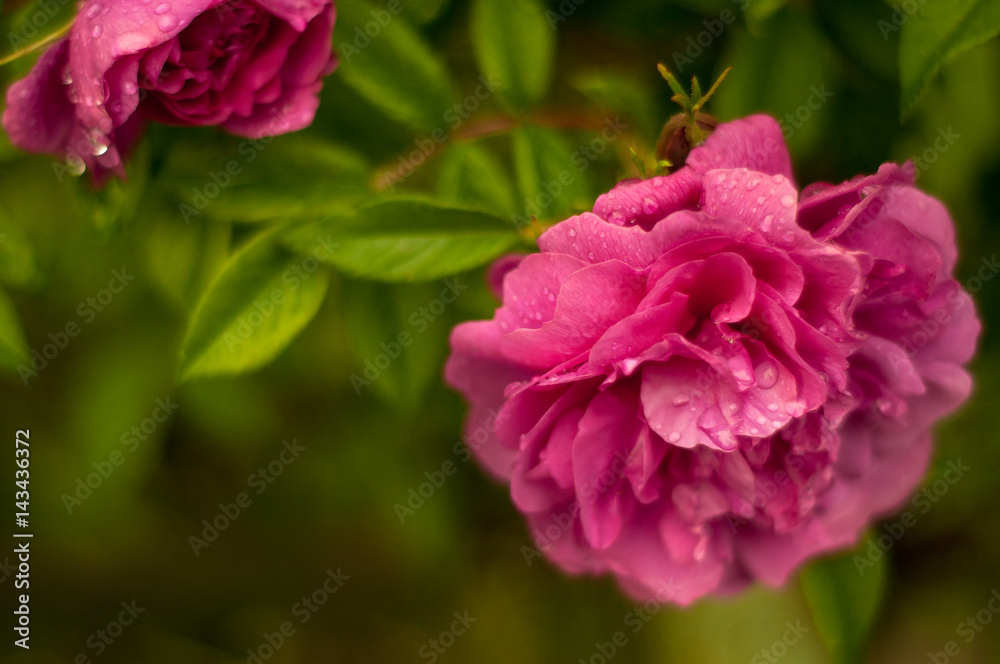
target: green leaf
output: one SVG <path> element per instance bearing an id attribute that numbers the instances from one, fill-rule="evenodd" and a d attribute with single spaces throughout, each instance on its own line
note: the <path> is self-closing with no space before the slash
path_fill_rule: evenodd
<path id="1" fill-rule="evenodd" d="M 407 0 L 407 10 L 415 22 L 422 24 L 430 23 L 437 18 L 448 5 L 451 0 Z"/>
<path id="2" fill-rule="evenodd" d="M 507 250 L 519 240 L 511 225 L 500 218 L 481 211 L 448 206 L 421 199 L 401 198 L 383 200 L 345 214 L 306 224 L 289 232 L 286 237 L 291 246 L 302 249 L 318 242 L 337 243 L 337 248 L 329 252 L 323 259 L 351 275 L 382 281 L 423 281 L 437 279 L 479 266 Z"/>
<path id="3" fill-rule="evenodd" d="M 430 47 L 408 23 L 404 14 L 390 14 L 384 6 L 377 8 L 359 0 L 338 2 L 335 41 L 341 62 L 336 75 L 389 117 L 418 130 L 428 131 L 445 126 L 444 115 L 455 100 L 446 69 Z"/>
<path id="4" fill-rule="evenodd" d="M 496 158 L 490 151 L 478 144 L 467 143 L 453 145 L 442 157 L 442 165 L 438 181 L 438 191 L 442 197 L 459 205 L 474 207 L 500 214 L 508 214 L 514 212 L 516 208 L 514 189 L 510 177 Z"/>
<path id="5" fill-rule="evenodd" d="M 186 224 L 168 211 L 161 208 L 155 210 L 146 222 L 146 255 L 145 268 L 154 283 L 166 298 L 178 309 L 187 314 L 196 306 L 201 292 L 208 282 L 213 280 L 228 257 L 232 228 L 227 224 Z"/>
<path id="6" fill-rule="evenodd" d="M 514 132 L 513 147 L 516 176 L 521 196 L 524 202 L 525 216 L 548 220 L 562 219 L 576 212 L 589 208 L 594 203 L 589 198 L 589 189 L 584 173 L 590 162 L 578 151 L 572 152 L 562 135 L 555 130 L 531 126 L 523 126 Z"/>
<path id="7" fill-rule="evenodd" d="M 661 82 L 660 77 L 638 76 L 635 72 L 609 69 L 590 71 L 574 76 L 571 82 L 572 86 L 584 95 L 603 111 L 619 113 L 630 123 L 638 124 L 638 134 L 652 141 L 656 138 L 664 120 L 659 114 L 655 99 L 655 93 L 649 81 Z"/>
<path id="8" fill-rule="evenodd" d="M 0 67 L 42 50 L 63 36 L 71 28 L 77 4 L 71 0 L 37 0 L 24 6 L 7 26 L 9 30 L 3 43 L 0 47 Z"/>
<path id="9" fill-rule="evenodd" d="M 0 368 L 14 370 L 19 363 L 29 361 L 29 350 L 16 309 L 13 303 L 6 294 L 0 291 Z"/>
<path id="10" fill-rule="evenodd" d="M 912 113 L 918 101 L 941 68 L 960 54 L 993 38 L 1000 34 L 1000 4 L 994 0 L 937 0 L 921 4 L 918 11 L 907 19 L 901 30 L 899 53 L 901 88 L 901 114 L 904 119 Z"/>
<path id="11" fill-rule="evenodd" d="M 536 0 L 475 0 L 472 7 L 471 22 L 471 37 L 480 71 L 488 78 L 495 77 L 499 102 L 511 110 L 523 112 L 531 109 L 542 99 L 550 83 L 555 42 L 555 31 L 547 19 L 543 5 Z"/>
<path id="12" fill-rule="evenodd" d="M 876 616 L 885 583 L 885 555 L 872 562 L 863 549 L 868 539 L 854 551 L 812 563 L 803 570 L 800 578 L 803 594 L 813 616 L 813 621 L 821 638 L 826 645 L 835 663 L 849 664 L 857 661 L 868 633 Z"/>
<path id="13" fill-rule="evenodd" d="M 419 404 L 423 394 L 439 378 L 443 355 L 447 348 L 446 336 L 451 326 L 437 306 L 438 301 L 445 307 L 452 306 L 440 298 L 443 286 L 439 283 L 419 284 L 388 284 L 356 280 L 344 287 L 341 307 L 346 334 L 356 360 L 356 367 L 350 379 L 356 395 L 373 390 L 396 404 L 411 410 Z M 435 314 L 427 308 L 433 306 Z"/>
<path id="14" fill-rule="evenodd" d="M 367 183 L 367 161 L 355 152 L 313 137 L 289 136 L 238 141 L 228 139 L 221 145 L 200 145 L 190 141 L 179 144 L 171 150 L 163 181 L 170 182 L 172 194 L 179 216 L 189 223 L 204 216 L 222 222 L 258 222 L 299 218 L 350 206 L 371 195 Z"/>
<path id="15" fill-rule="evenodd" d="M 314 257 L 297 255 L 276 243 L 273 233 L 266 233 L 252 241 L 231 259 L 205 293 L 193 314 L 181 349 L 180 372 L 182 380 L 203 376 L 241 373 L 261 367 L 279 354 L 316 314 L 325 296 L 329 276 Z"/>

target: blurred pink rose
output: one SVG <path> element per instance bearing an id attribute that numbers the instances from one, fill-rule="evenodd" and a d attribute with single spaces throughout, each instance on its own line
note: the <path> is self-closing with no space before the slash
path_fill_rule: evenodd
<path id="1" fill-rule="evenodd" d="M 772 118 L 757 116 L 721 125 L 674 175 L 623 183 L 597 200 L 593 211 L 556 224 L 539 238 L 540 251 L 491 275 L 502 280 L 502 305 L 491 320 L 465 323 L 453 330 L 445 379 L 471 402 L 467 425 L 477 457 L 492 474 L 510 483 L 513 501 L 526 515 L 540 550 L 569 572 L 613 573 L 632 596 L 687 604 L 708 593 L 735 591 L 756 578 L 776 586 L 808 556 L 853 544 L 871 519 L 896 507 L 909 495 L 927 467 L 930 423 L 956 407 L 968 394 L 970 382 L 960 365 L 971 356 L 979 327 L 970 301 L 950 275 L 956 257 L 951 222 L 940 203 L 913 189 L 909 171 L 887 164 L 878 175 L 836 187 L 814 187 L 800 204 L 780 130 Z"/>
<path id="2" fill-rule="evenodd" d="M 331 43 L 335 12 L 331 0 L 229 0 L 84 0 L 69 35 L 45 52 L 26 78 L 9 87 L 3 124 L 15 145 L 29 151 L 55 154 L 77 171 L 89 167 L 99 181 L 108 174 L 123 175 L 122 162 L 146 120 L 189 126 L 218 125 L 235 134 L 255 138 L 298 130 L 312 123 L 323 78 L 337 66 Z"/>

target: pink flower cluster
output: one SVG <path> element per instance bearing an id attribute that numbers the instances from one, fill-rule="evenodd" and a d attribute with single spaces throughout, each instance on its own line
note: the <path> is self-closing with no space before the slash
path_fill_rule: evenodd
<path id="1" fill-rule="evenodd" d="M 596 201 L 594 210 L 555 224 L 538 239 L 540 253 L 501 263 L 493 273 L 503 299 L 492 320 L 463 323 L 453 331 L 445 379 L 470 402 L 469 431 L 490 432 L 475 454 L 492 474 L 510 484 L 513 501 L 526 516 L 539 549 L 569 573 L 613 573 L 634 598 L 656 598 L 658 589 L 670 587 L 672 601 L 685 605 L 709 593 L 735 591 L 755 579 L 777 586 L 809 556 L 852 545 L 870 521 L 896 508 L 921 480 L 931 453 L 931 425 L 969 396 L 971 379 L 962 366 L 972 356 L 980 327 L 972 302 L 952 276 L 956 255 L 953 225 L 942 203 L 914 188 L 912 166 L 883 165 L 877 173 L 835 186 L 818 184 L 797 192 L 779 127 L 770 117 L 755 116 L 721 125 L 672 175 L 622 183 Z"/>
<path id="2" fill-rule="evenodd" d="M 54 154 L 80 171 L 89 167 L 99 181 L 109 174 L 123 175 L 122 162 L 146 120 L 189 126 L 219 125 L 233 133 L 255 139 L 301 129 L 313 122 L 323 78 L 337 66 L 331 43 L 336 10 L 330 0 L 84 0 L 69 34 L 44 53 L 26 78 L 9 87 L 3 125 L 15 145 L 29 151 Z"/>

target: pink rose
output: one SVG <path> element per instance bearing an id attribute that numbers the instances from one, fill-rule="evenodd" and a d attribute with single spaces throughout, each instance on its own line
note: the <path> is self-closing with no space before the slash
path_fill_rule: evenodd
<path id="1" fill-rule="evenodd" d="M 28 151 L 56 154 L 75 169 L 91 168 L 98 181 L 109 173 L 123 176 L 122 162 L 146 119 L 186 126 L 219 125 L 233 133 L 253 139 L 303 129 L 313 121 L 323 77 L 336 68 L 331 39 L 336 10 L 330 0 L 229 0 L 84 0 L 69 35 L 44 53 L 26 78 L 9 87 L 3 124 L 14 144 Z"/>
<path id="2" fill-rule="evenodd" d="M 471 402 L 467 433 L 477 457 L 493 475 L 510 482 L 513 500 L 529 521 L 539 550 L 569 572 L 613 573 L 632 596 L 688 604 L 707 593 L 735 591 L 755 579 L 777 586 L 808 556 L 853 544 L 871 519 L 896 507 L 912 491 L 928 464 L 930 423 L 956 407 L 968 394 L 970 380 L 960 365 L 971 355 L 979 327 L 970 302 L 950 276 L 956 254 L 950 220 L 941 205 L 913 188 L 906 171 L 888 165 L 876 176 L 837 187 L 817 188 L 800 204 L 779 127 L 771 118 L 758 116 L 721 125 L 674 175 L 623 183 L 597 200 L 593 211 L 562 221 L 538 238 L 541 253 L 528 256 L 502 275 L 502 305 L 491 320 L 465 323 L 453 330 L 445 379 Z"/>

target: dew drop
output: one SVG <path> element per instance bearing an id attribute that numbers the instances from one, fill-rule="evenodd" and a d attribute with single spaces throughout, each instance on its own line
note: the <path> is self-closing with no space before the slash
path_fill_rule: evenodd
<path id="1" fill-rule="evenodd" d="M 592 250 L 588 255 L 588 257 L 592 262 L 595 258 L 595 254 Z"/>
<path id="2" fill-rule="evenodd" d="M 757 423 L 762 425 L 766 423 L 766 418 L 762 416 L 757 416 L 756 421 Z"/>
<path id="3" fill-rule="evenodd" d="M 172 15 L 163 15 L 157 22 L 158 28 L 163 32 L 169 32 L 178 26 L 178 20 L 176 16 Z"/>
<path id="4" fill-rule="evenodd" d="M 755 176 L 747 181 L 746 186 L 746 190 L 751 190 L 757 187 L 761 183 L 761 179 L 759 176 Z"/>
<path id="5" fill-rule="evenodd" d="M 91 30 L 91 36 L 95 39 L 100 37 L 103 31 L 103 27 L 99 24 L 95 24 Z"/>
<path id="6" fill-rule="evenodd" d="M 764 217 L 761 223 L 761 230 L 765 232 L 769 231 L 771 229 L 773 221 L 773 215 L 769 214 Z"/>
<path id="7" fill-rule="evenodd" d="M 779 174 L 776 174 L 771 177 L 772 181 L 776 184 L 780 184 L 784 182 L 785 180 L 784 176 L 783 176 Z"/>
<path id="8" fill-rule="evenodd" d="M 82 175 L 86 169 L 86 165 L 80 156 L 75 153 L 71 153 L 67 155 L 66 162 L 71 174 L 75 176 Z"/>
<path id="9" fill-rule="evenodd" d="M 777 381 L 778 373 L 777 368 L 772 361 L 765 359 L 754 368 L 754 372 L 757 384 L 757 386 L 763 389 L 768 389 L 774 386 Z"/>
<path id="10" fill-rule="evenodd" d="M 766 200 L 767 199 L 763 196 L 759 196 L 757 199 L 757 203 L 760 205 L 764 204 Z"/>
<path id="11" fill-rule="evenodd" d="M 756 435 L 760 432 L 759 431 L 756 427 L 752 428 L 751 427 L 750 431 L 752 435 Z"/>
<path id="12" fill-rule="evenodd" d="M 670 434 L 668 438 L 668 442 L 675 443 L 679 441 L 681 437 L 680 433 L 675 431 Z"/>
<path id="13" fill-rule="evenodd" d="M 163 15 L 169 12 L 171 8 L 169 3 L 164 2 L 156 6 L 153 11 L 155 15 Z"/>
<path id="14" fill-rule="evenodd" d="M 778 408 L 777 404 L 772 403 L 767 406 L 768 411 L 773 412 L 777 412 Z"/>
<path id="15" fill-rule="evenodd" d="M 657 207 L 656 201 L 651 197 L 645 197 L 642 203 L 643 211 L 647 214 L 651 214 L 656 211 Z"/>
<path id="16" fill-rule="evenodd" d="M 611 215 L 611 220 L 619 223 L 625 220 L 624 214 L 620 211 L 615 210 Z"/>
<path id="17" fill-rule="evenodd" d="M 771 422 L 771 425 L 776 428 L 781 428 L 782 426 L 782 422 L 775 420 Z"/>
<path id="18" fill-rule="evenodd" d="M 569 232 L 569 236 L 571 237 L 575 237 L 576 235 L 577 234 L 575 229 L 570 229 Z"/>
<path id="19" fill-rule="evenodd" d="M 690 399 L 687 395 L 679 394 L 674 398 L 672 402 L 674 406 L 681 406 L 685 404 L 689 403 Z"/>
<path id="20" fill-rule="evenodd" d="M 62 71 L 61 78 L 61 82 L 65 85 L 69 85 L 73 83 L 73 77 L 69 65 L 66 65 Z"/>
<path id="21" fill-rule="evenodd" d="M 86 18 L 91 19 L 95 18 L 100 12 L 102 8 L 100 3 L 95 2 L 95 3 L 89 5 L 85 13 Z"/>
<path id="22" fill-rule="evenodd" d="M 789 208 L 793 207 L 795 203 L 795 197 L 791 194 L 786 194 L 781 197 L 780 202 L 784 207 Z"/>
<path id="23" fill-rule="evenodd" d="M 805 410 L 805 406 L 802 402 L 793 401 L 792 402 L 788 402 L 785 406 L 786 413 L 794 417 L 798 417 L 802 415 Z"/>

